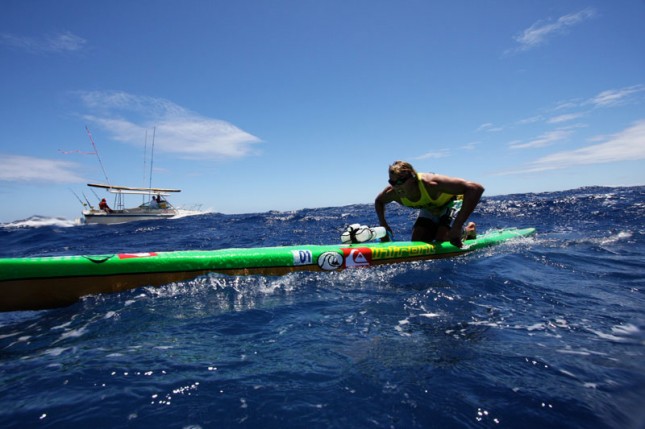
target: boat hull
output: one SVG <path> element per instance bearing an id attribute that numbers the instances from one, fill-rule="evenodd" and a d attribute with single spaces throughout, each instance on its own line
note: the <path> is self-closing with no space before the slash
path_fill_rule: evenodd
<path id="1" fill-rule="evenodd" d="M 117 224 L 129 222 L 140 221 L 153 220 L 168 219 L 173 217 L 177 214 L 175 210 L 143 211 L 130 211 L 126 210 L 120 211 L 114 211 L 111 213 L 107 213 L 103 211 L 94 210 L 90 211 L 83 211 L 84 223 L 89 224 Z"/>
<path id="2" fill-rule="evenodd" d="M 157 286 L 191 279 L 210 273 L 219 273 L 231 275 L 281 275 L 296 271 L 336 271 L 346 269 L 459 256 L 478 249 L 498 244 L 516 238 L 535 234 L 535 228 L 522 229 L 509 229 L 490 232 L 475 239 L 466 241 L 464 247 L 458 248 L 448 243 L 400 242 L 376 243 L 365 243 L 350 245 L 306 245 L 275 247 L 194 251 L 153 252 L 81 256 L 14 258 L 0 259 L 0 311 L 36 310 L 70 305 L 84 295 L 117 292 L 144 286 Z"/>

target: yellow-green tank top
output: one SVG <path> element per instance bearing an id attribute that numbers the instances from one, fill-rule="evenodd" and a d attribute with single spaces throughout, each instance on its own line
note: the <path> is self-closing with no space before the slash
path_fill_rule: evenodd
<path id="1" fill-rule="evenodd" d="M 444 206 L 454 200 L 457 196 L 452 194 L 442 193 L 435 199 L 431 198 L 426 189 L 422 181 L 422 174 L 418 172 L 418 184 L 421 197 L 418 201 L 411 201 L 405 197 L 401 197 L 401 201 L 404 206 L 414 208 L 424 208 L 432 210 Z"/>

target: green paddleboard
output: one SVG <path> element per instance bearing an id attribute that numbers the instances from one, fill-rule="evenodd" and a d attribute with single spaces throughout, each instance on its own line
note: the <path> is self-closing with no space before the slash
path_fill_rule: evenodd
<path id="1" fill-rule="evenodd" d="M 422 260 L 453 257 L 516 238 L 535 234 L 535 228 L 495 230 L 464 242 L 464 248 L 458 248 L 448 243 L 399 242 L 328 245 L 304 245 L 258 248 L 239 248 L 204 251 L 188 251 L 124 253 L 101 255 L 13 258 L 0 258 L 0 311 L 35 310 L 69 305 L 86 294 L 111 293 L 144 286 L 155 286 L 192 279 L 211 272 L 232 275 L 281 275 L 295 271 L 332 271 Z"/>

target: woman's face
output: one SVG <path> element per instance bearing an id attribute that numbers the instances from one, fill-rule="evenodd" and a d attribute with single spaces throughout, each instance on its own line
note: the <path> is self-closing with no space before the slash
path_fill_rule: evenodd
<path id="1" fill-rule="evenodd" d="M 404 195 L 413 187 L 416 182 L 413 175 L 408 172 L 398 173 L 390 172 L 388 181 L 398 195 Z"/>

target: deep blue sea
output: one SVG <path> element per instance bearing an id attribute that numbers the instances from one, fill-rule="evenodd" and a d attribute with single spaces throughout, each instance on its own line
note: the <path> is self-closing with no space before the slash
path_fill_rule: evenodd
<path id="1" fill-rule="evenodd" d="M 213 275 L 157 288 L 146 287 L 122 293 L 87 297 L 68 307 L 42 311 L 0 313 L 0 428 L 6 428 L 447 428 L 645 428 L 645 187 L 613 188 L 591 187 L 562 192 L 485 197 L 472 217 L 481 231 L 503 227 L 537 227 L 538 235 L 456 258 L 333 272 L 291 274 L 279 277 Z M 0 257 L 31 256 L 339 243 L 341 230 L 350 223 L 378 224 L 371 204 L 239 215 L 207 214 L 162 221 L 105 226 L 80 226 L 69 220 L 40 217 L 0 225 Z M 388 214 L 398 239 L 408 239 L 415 212 L 390 204 Z"/>

